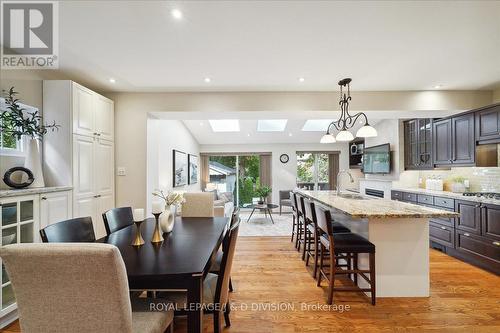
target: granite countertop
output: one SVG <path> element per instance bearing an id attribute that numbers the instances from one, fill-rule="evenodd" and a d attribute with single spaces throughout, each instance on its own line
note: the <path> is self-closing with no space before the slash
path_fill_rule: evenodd
<path id="1" fill-rule="evenodd" d="M 362 196 L 358 196 L 363 199 L 352 198 L 337 196 L 336 191 L 314 191 L 296 190 L 296 192 L 315 200 L 326 206 L 339 210 L 353 217 L 360 218 L 420 218 L 443 217 L 455 217 L 459 215 L 453 212 L 421 206 L 403 202 Z"/>
<path id="2" fill-rule="evenodd" d="M 32 188 L 15 189 L 5 190 L 0 190 L 0 198 L 9 197 L 19 196 L 24 195 L 28 195 L 46 193 L 63 191 L 72 190 L 72 186 L 58 186 L 54 187 Z"/>
<path id="3" fill-rule="evenodd" d="M 476 202 L 483 203 L 496 204 L 500 204 L 500 200 L 496 199 L 483 198 L 474 196 L 465 196 L 461 193 L 457 193 L 446 191 L 442 191 L 430 190 L 419 188 L 392 188 L 392 190 L 413 193 L 418 194 L 422 194 L 441 197 L 445 197 L 460 200 Z"/>

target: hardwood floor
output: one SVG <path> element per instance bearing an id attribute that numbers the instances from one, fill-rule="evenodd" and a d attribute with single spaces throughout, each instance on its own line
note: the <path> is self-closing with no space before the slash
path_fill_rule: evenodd
<path id="1" fill-rule="evenodd" d="M 325 286 L 319 289 L 287 237 L 239 237 L 233 270 L 233 280 L 235 291 L 231 296 L 233 306 L 237 307 L 231 314 L 232 327 L 223 332 L 251 333 L 342 332 L 417 332 L 428 331 L 451 332 L 500 332 L 500 277 L 433 250 L 430 255 L 431 289 L 431 298 L 379 298 L 374 308 L 365 296 L 349 293 L 337 293 L 333 301 L 338 305 L 350 306 L 350 310 L 344 312 L 314 309 L 302 310 L 301 305 L 325 305 Z M 175 318 L 175 332 L 185 332 L 185 318 Z M 295 307 L 277 311 L 272 311 L 262 308 L 271 305 L 286 304 L 282 307 Z M 212 332 L 211 316 L 205 316 L 205 332 Z M 20 332 L 19 325 L 15 323 L 3 332 Z M 248 309 L 241 309 L 242 304 L 246 304 Z"/>

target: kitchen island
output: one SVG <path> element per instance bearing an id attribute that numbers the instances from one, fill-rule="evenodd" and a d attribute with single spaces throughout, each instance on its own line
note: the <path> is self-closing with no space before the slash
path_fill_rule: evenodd
<path id="1" fill-rule="evenodd" d="M 407 203 L 363 196 L 351 193 L 344 193 L 337 195 L 336 191 L 315 191 L 295 190 L 300 194 L 329 209 L 334 220 L 341 223 L 350 228 L 351 232 L 359 234 L 366 238 L 376 246 L 376 287 L 377 297 L 428 297 L 430 284 L 429 275 L 429 219 L 435 217 L 457 217 L 456 213 L 448 211 L 419 206 Z M 359 264 L 362 269 L 368 267 L 368 255 L 360 255 Z"/>

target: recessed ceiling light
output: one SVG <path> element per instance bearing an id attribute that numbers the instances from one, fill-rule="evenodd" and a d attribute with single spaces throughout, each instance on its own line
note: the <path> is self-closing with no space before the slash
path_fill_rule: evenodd
<path id="1" fill-rule="evenodd" d="M 257 129 L 257 131 L 262 132 L 280 132 L 284 131 L 285 128 L 287 123 L 287 119 L 272 119 L 268 120 L 258 120 Z"/>
<path id="2" fill-rule="evenodd" d="M 109 82 L 112 83 L 116 83 L 116 80 L 113 78 L 109 78 Z"/>
<path id="3" fill-rule="evenodd" d="M 247 137 L 250 137 L 251 136 L 249 132 L 247 135 Z"/>
<path id="4" fill-rule="evenodd" d="M 211 78 L 207 77 L 205 77 L 204 80 L 205 83 L 210 83 L 211 82 Z"/>
<path id="5" fill-rule="evenodd" d="M 290 137 L 293 135 L 290 131 L 289 136 Z"/>
<path id="6" fill-rule="evenodd" d="M 204 125 L 203 122 L 200 122 L 199 125 L 202 126 Z"/>
<path id="7" fill-rule="evenodd" d="M 220 119 L 218 120 L 208 120 L 213 132 L 238 132 L 240 131 L 239 120 L 237 119 Z"/>
<path id="8" fill-rule="evenodd" d="M 442 85 L 436 85 L 435 84 L 434 89 L 438 89 L 442 88 Z"/>
<path id="9" fill-rule="evenodd" d="M 305 80 L 305 78 L 303 77 L 299 77 L 298 80 L 300 82 L 304 82 Z"/>
<path id="10" fill-rule="evenodd" d="M 336 120 L 330 119 L 312 119 L 306 121 L 302 129 L 302 131 L 322 132 L 326 131 L 330 123 Z"/>
<path id="11" fill-rule="evenodd" d="M 181 11 L 178 9 L 174 9 L 170 11 L 172 12 L 171 13 L 172 17 L 179 20 L 182 19 L 183 15 Z"/>

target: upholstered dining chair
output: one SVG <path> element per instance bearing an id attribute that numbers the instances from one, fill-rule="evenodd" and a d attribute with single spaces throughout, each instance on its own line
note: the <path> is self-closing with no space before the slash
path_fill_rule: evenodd
<path id="1" fill-rule="evenodd" d="M 52 224 L 40 230 L 41 239 L 43 243 L 64 242 L 93 242 L 96 240 L 91 217 L 81 217 L 67 220 Z"/>
<path id="2" fill-rule="evenodd" d="M 133 224 L 133 215 L 131 207 L 122 207 L 118 208 L 111 209 L 102 214 L 103 219 L 107 234 L 108 235 L 114 232 Z"/>
<path id="3" fill-rule="evenodd" d="M 239 218 L 231 227 L 224 237 L 224 241 L 227 245 L 227 249 L 223 254 L 219 275 L 209 273 L 206 277 L 203 283 L 203 304 L 205 313 L 212 313 L 214 326 L 213 332 L 217 333 L 221 332 L 221 315 L 224 314 L 225 323 L 228 328 L 231 324 L 229 315 L 230 311 L 229 294 L 229 284 L 233 261 L 240 222 Z M 169 302 L 175 303 L 177 308 L 181 308 L 187 304 L 186 292 L 162 292 L 157 295 Z M 181 315 L 186 311 L 180 310 Z"/>
<path id="4" fill-rule="evenodd" d="M 0 249 L 0 255 L 8 273 L 15 293 L 18 308 L 21 331 L 26 333 L 101 332 L 141 332 L 160 333 L 172 327 L 173 313 L 168 311 L 154 312 L 149 310 L 148 299 L 136 300 L 137 304 L 132 307 L 130 299 L 126 269 L 119 251 L 114 245 L 95 243 L 59 243 L 41 244 L 11 244 Z M 135 307 L 141 311 L 134 311 Z"/>
<path id="5" fill-rule="evenodd" d="M 183 217 L 214 217 L 214 197 L 213 193 L 209 192 L 189 192 L 184 194 L 185 201 L 182 205 L 181 212 Z"/>
<path id="6" fill-rule="evenodd" d="M 280 216 L 282 213 L 282 207 L 292 207 L 292 203 L 291 196 L 290 197 L 291 190 L 280 190 L 279 192 L 279 196 Z"/>

